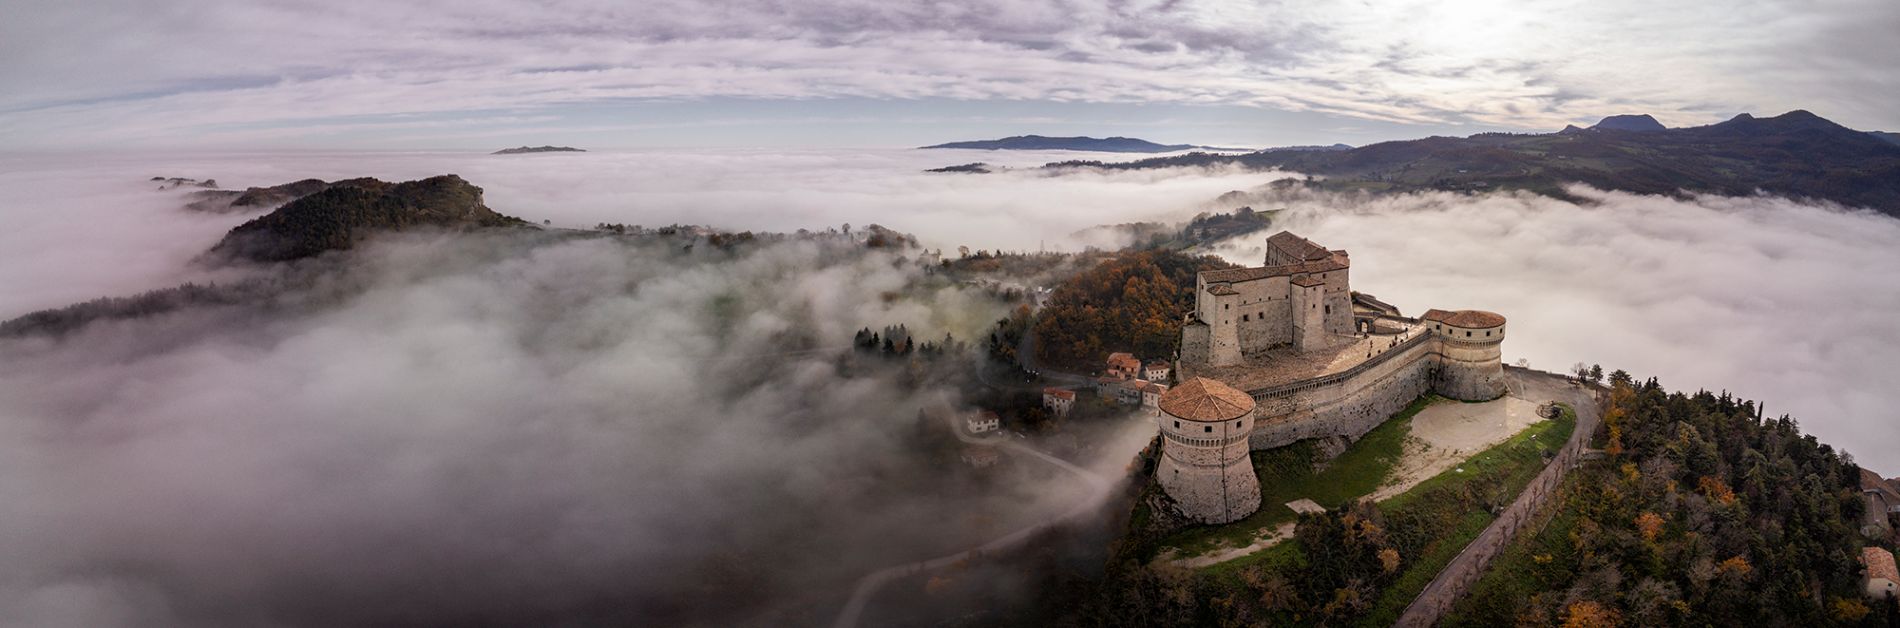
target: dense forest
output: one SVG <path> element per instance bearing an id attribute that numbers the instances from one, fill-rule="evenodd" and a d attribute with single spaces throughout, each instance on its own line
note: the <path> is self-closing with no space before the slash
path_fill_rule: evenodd
<path id="1" fill-rule="evenodd" d="M 1192 306 L 1197 272 L 1234 266 L 1213 256 L 1192 256 L 1165 250 L 1144 250 L 1111 259 L 1078 274 L 1056 289 L 1034 323 L 1037 358 L 1051 367 L 1088 372 L 1094 370 L 1109 352 L 1131 351 L 1140 359 L 1172 359 L 1178 345 L 1182 317 Z"/>
<path id="2" fill-rule="evenodd" d="M 1891 603 L 1873 603 L 1862 597 L 1857 556 L 1866 541 L 1857 530 L 1865 505 L 1857 490 L 1858 468 L 1842 453 L 1801 432 L 1790 417 L 1762 420 L 1754 403 L 1708 392 L 1668 394 L 1654 379 L 1639 384 L 1620 372 L 1612 374 L 1612 403 L 1599 436 L 1607 456 L 1571 477 L 1550 523 L 1536 536 L 1521 540 L 1500 557 L 1446 625 L 1660 626 L 1665 625 L 1891 625 L 1898 618 Z"/>

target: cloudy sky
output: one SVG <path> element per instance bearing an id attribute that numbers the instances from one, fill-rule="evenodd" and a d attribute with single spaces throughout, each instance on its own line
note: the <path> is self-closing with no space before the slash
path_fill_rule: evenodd
<path id="1" fill-rule="evenodd" d="M 1262 145 L 1371 141 L 1487 130 L 1548 130 L 1617 113 L 1648 111 L 1672 126 L 1710 123 L 1740 112 L 1775 113 L 1803 107 L 1855 128 L 1900 130 L 1900 74 L 1890 36 L 1900 30 L 1900 5 L 1888 0 L 1820 0 L 1805 2 L 1531 0 L 1522 2 L 1369 0 L 1349 3 L 1228 2 L 1208 0 L 906 2 L 901 0 L 694 0 L 493 2 L 273 1 L 4 0 L 0 16 L 0 145 L 10 150 L 105 147 L 222 147 L 479 148 L 522 142 L 560 142 L 602 147 L 715 146 L 895 146 L 1012 133 L 1141 135 L 1162 141 Z"/>

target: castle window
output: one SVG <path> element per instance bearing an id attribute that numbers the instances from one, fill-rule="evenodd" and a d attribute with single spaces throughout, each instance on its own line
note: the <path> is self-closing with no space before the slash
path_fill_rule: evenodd
<path id="1" fill-rule="evenodd" d="M 1211 425 L 1209 426 L 1204 426 L 1204 432 L 1212 433 L 1212 429 Z"/>
<path id="2" fill-rule="evenodd" d="M 1470 331 L 1466 331 L 1466 335 L 1467 337 L 1471 337 L 1472 336 L 1472 332 Z"/>
<path id="3" fill-rule="evenodd" d="M 1250 319 L 1249 315 L 1245 314 L 1243 314 L 1241 321 L 1244 322 L 1248 322 Z"/>
<path id="4" fill-rule="evenodd" d="M 1236 421 L 1235 426 L 1236 428 L 1240 428 L 1242 425 L 1242 421 Z"/>
<path id="5" fill-rule="evenodd" d="M 1492 331 L 1486 331 L 1486 332 L 1485 336 L 1488 337 L 1492 335 L 1491 332 Z"/>
<path id="6" fill-rule="evenodd" d="M 1178 429 L 1180 428 L 1180 423 L 1178 420 L 1173 422 L 1175 428 Z"/>

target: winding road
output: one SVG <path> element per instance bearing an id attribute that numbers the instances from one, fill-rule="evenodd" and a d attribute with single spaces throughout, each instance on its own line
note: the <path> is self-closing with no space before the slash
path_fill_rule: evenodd
<path id="1" fill-rule="evenodd" d="M 1009 439 L 1005 436 L 981 438 L 968 435 L 956 423 L 953 408 L 946 398 L 940 398 L 938 409 L 952 431 L 961 441 L 968 444 L 994 446 L 1044 461 L 1077 476 L 1090 485 L 1089 495 L 1055 518 L 1030 525 L 966 550 L 934 558 L 891 566 L 872 572 L 861 578 L 833 624 L 834 628 L 856 628 L 866 606 L 879 589 L 892 580 L 950 566 L 961 561 L 1014 548 L 1040 532 L 1056 525 L 1094 512 L 1109 495 L 1116 484 L 1112 479 Z"/>

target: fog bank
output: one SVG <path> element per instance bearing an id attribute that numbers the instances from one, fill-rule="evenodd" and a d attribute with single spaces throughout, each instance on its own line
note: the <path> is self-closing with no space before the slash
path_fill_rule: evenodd
<path id="1" fill-rule="evenodd" d="M 498 211 L 559 227 L 589 228 L 601 222 L 645 225 L 702 224 L 724 229 L 785 232 L 877 223 L 916 235 L 927 248 L 1078 250 L 1083 244 L 1068 239 L 1072 232 L 1098 224 L 1190 216 L 1215 195 L 1272 180 L 1273 175 L 1194 169 L 1053 176 L 1027 169 L 986 175 L 925 173 L 924 169 L 975 161 L 1030 168 L 1055 160 L 1102 157 L 1094 153 L 938 150 L 774 151 L 678 150 L 500 155 L 477 153 L 176 153 L 0 157 L 0 214 L 13 226 L 0 239 L 0 319 L 101 296 L 162 287 L 191 278 L 182 264 L 215 243 L 222 233 L 252 215 L 209 216 L 180 211 L 189 188 L 158 192 L 150 176 L 214 178 L 226 189 L 275 185 L 306 178 L 333 180 L 369 176 L 391 181 L 455 173 L 484 188 L 487 204 Z"/>
<path id="2" fill-rule="evenodd" d="M 99 323 L 58 343 L 34 339 L 0 341 L 0 529 L 0 624 L 100 626 L 439 625 L 807 623 L 836 611 L 831 596 L 867 569 L 953 550 L 1069 507 L 1084 487 L 1062 473 L 1030 463 L 1006 464 L 975 488 L 913 449 L 919 408 L 947 394 L 934 385 L 911 391 L 898 382 L 901 366 L 842 367 L 855 329 L 901 323 L 929 338 L 972 338 L 1004 308 L 978 292 L 920 285 L 921 270 L 894 255 L 836 243 L 789 242 L 740 253 L 516 234 L 399 237 L 360 251 L 360 260 L 327 274 L 310 305 L 261 313 L 191 310 L 139 320 Z"/>
<path id="3" fill-rule="evenodd" d="M 1791 414 L 1823 442 L 1849 450 L 1858 461 L 1887 475 L 1900 474 L 1900 429 L 1890 421 L 1900 396 L 1893 367 L 1900 352 L 1900 329 L 1889 322 L 1900 310 L 1900 222 L 1883 216 L 1770 198 L 1701 198 L 1689 201 L 1578 189 L 1590 202 L 1582 206 L 1538 196 L 1426 194 L 1383 197 L 1299 193 L 1264 201 L 1290 207 L 1279 226 L 1352 254 L 1352 285 L 1417 315 L 1429 308 L 1494 310 L 1510 318 L 1510 336 L 1503 348 L 1507 362 L 1528 358 L 1533 367 L 1562 372 L 1579 360 L 1659 378 L 1671 388 L 1724 390 L 1765 402 L 1769 415 Z M 1237 263 L 1259 264 L 1260 238 L 1244 238 L 1222 244 L 1220 254 Z"/>

